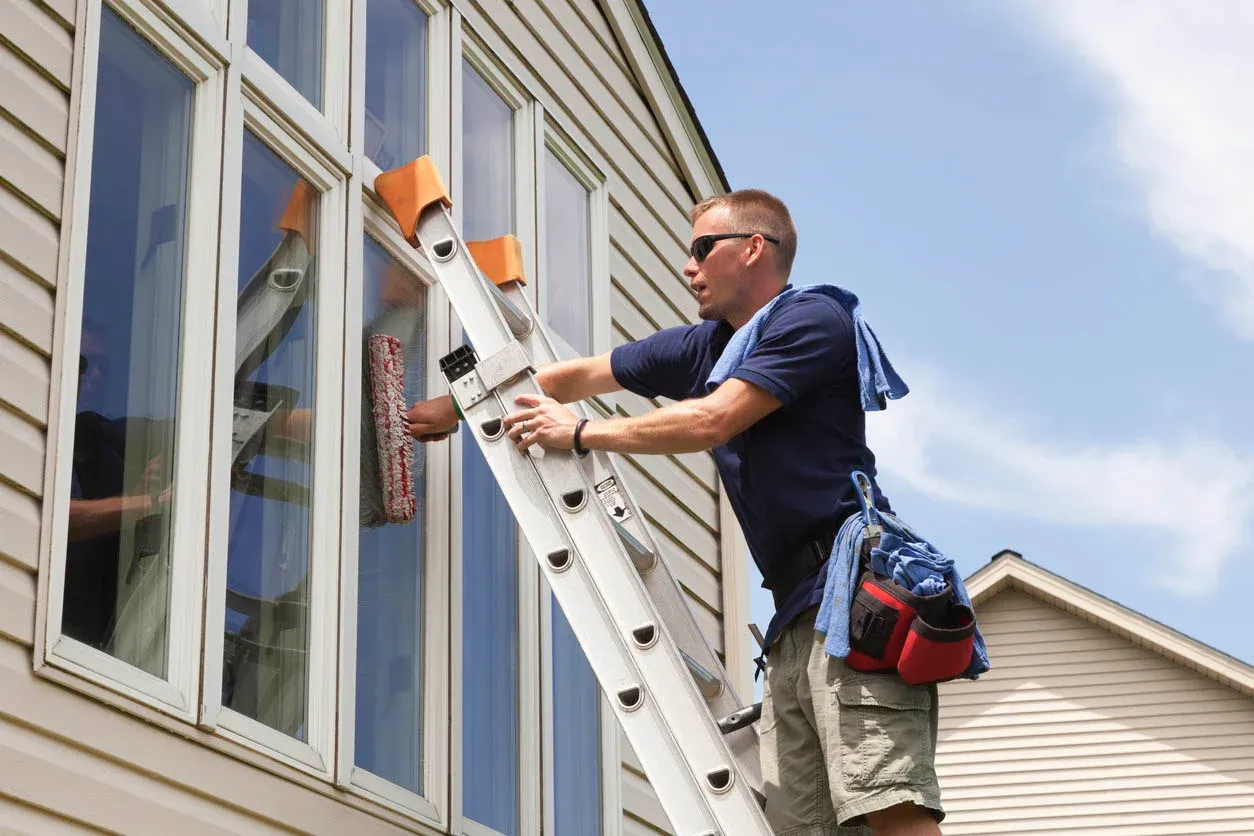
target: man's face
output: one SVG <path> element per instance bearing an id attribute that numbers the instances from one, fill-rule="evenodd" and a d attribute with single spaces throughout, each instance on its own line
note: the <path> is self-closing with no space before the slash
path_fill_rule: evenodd
<path id="1" fill-rule="evenodd" d="M 94 398 L 103 398 L 106 386 L 107 358 L 104 341 L 91 331 L 84 331 L 81 338 L 79 365 L 80 374 L 79 381 L 79 394 L 80 402 L 86 398 L 89 402 Z"/>
<path id="2" fill-rule="evenodd" d="M 749 291 L 743 261 L 746 239 L 726 239 L 715 242 L 706 259 L 698 263 L 692 255 L 682 271 L 696 295 L 698 306 L 698 316 L 706 321 L 724 319 L 746 304 Z M 699 217 L 693 227 L 690 242 L 705 235 L 741 231 L 731 229 L 729 210 L 724 207 L 714 207 Z"/>

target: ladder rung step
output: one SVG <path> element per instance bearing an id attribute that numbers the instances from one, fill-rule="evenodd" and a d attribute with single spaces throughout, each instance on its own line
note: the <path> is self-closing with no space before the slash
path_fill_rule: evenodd
<path id="1" fill-rule="evenodd" d="M 746 706 L 731 713 L 718 721 L 719 728 L 725 735 L 746 727 L 756 722 L 760 719 L 762 708 L 761 702 L 750 706 Z"/>
<path id="2" fill-rule="evenodd" d="M 697 662 L 680 647 L 679 652 L 698 686 L 698 688 L 707 701 L 713 701 L 722 695 L 724 685 L 722 678 L 713 673 Z"/>
<path id="3" fill-rule="evenodd" d="M 643 575 L 654 569 L 657 559 L 656 554 L 638 539 L 624 526 L 620 522 L 610 517 L 615 529 L 625 545 L 638 572 Z"/>

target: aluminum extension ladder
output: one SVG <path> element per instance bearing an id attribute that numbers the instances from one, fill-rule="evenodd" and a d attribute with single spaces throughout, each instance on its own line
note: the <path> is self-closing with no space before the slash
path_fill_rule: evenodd
<path id="1" fill-rule="evenodd" d="M 377 176 L 375 187 L 410 244 L 422 249 L 457 314 L 470 343 L 451 352 L 439 362 L 454 398 L 492 471 L 678 836 L 771 836 L 763 811 L 755 707 L 742 706 L 729 677 L 701 632 L 610 455 L 596 450 L 584 457 L 534 446 L 523 456 L 504 433 L 502 417 L 517 410 L 516 395 L 542 394 L 533 369 L 557 359 L 551 340 L 521 289 L 524 280 L 519 242 L 510 236 L 488 242 L 463 242 L 450 214 L 451 202 L 434 163 L 426 156 Z M 573 410 L 591 418 L 581 403 Z"/>

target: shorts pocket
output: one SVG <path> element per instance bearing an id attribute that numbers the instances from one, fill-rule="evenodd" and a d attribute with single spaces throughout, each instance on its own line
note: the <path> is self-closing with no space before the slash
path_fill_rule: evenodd
<path id="1" fill-rule="evenodd" d="M 836 685 L 833 696 L 836 715 L 842 779 L 847 789 L 853 791 L 895 785 L 917 783 L 931 774 L 932 738 L 929 730 L 932 690 L 925 686 L 913 686 L 905 682 L 894 672 L 846 675 Z"/>

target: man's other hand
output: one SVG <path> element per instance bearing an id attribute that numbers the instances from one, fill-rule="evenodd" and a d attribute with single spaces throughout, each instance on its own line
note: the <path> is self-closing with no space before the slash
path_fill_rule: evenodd
<path id="1" fill-rule="evenodd" d="M 416 403 L 403 416 L 409 434 L 422 442 L 434 442 L 447 438 L 459 420 L 450 394 L 440 397 Z"/>

